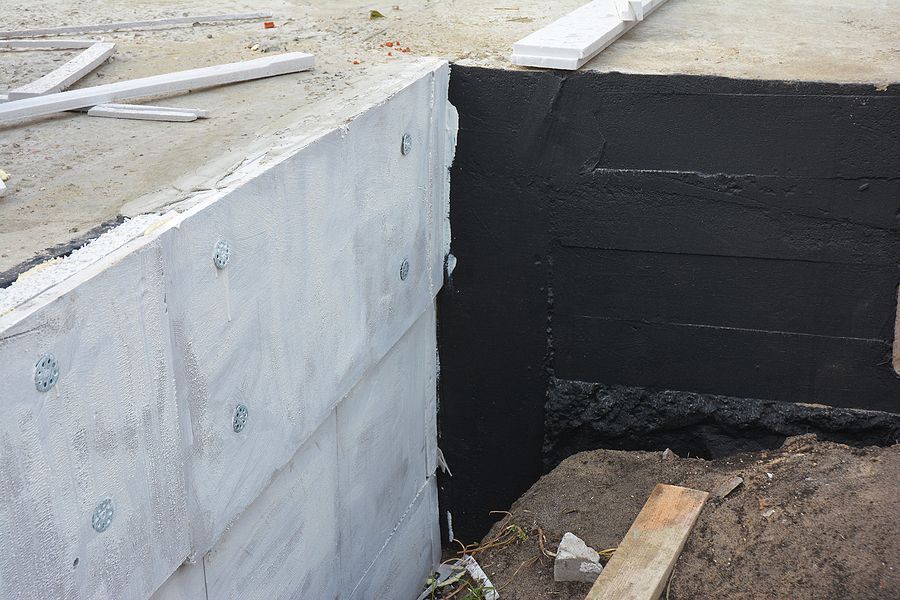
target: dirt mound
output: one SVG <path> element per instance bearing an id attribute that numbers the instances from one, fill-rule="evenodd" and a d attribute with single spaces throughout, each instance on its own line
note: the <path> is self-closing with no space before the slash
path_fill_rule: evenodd
<path id="1" fill-rule="evenodd" d="M 505 528 L 516 523 L 528 532 L 528 540 L 476 555 L 504 600 L 583 600 L 591 584 L 553 582 L 553 561 L 540 553 L 540 531 L 546 538 L 545 547 L 552 552 L 565 531 L 571 531 L 597 550 L 615 547 L 626 532 L 654 486 L 661 482 L 712 491 L 729 479 L 739 475 L 745 482 L 723 499 L 710 497 L 675 567 L 666 596 L 669 600 L 708 598 L 876 599 L 900 597 L 900 496 L 896 493 L 900 474 L 900 446 L 855 448 L 828 442 L 818 442 L 812 435 L 789 438 L 780 449 L 709 461 L 692 458 L 663 458 L 662 453 L 597 450 L 575 454 L 541 479 L 512 506 L 510 515 L 497 523 L 485 539 L 493 539 Z"/>

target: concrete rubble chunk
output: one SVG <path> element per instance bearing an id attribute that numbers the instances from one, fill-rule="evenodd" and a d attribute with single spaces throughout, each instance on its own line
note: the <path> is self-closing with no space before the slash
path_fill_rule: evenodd
<path id="1" fill-rule="evenodd" d="M 570 532 L 566 532 L 560 542 L 554 564 L 554 579 L 558 582 L 574 581 L 593 583 L 602 571 L 602 567 L 599 563 L 599 554 L 593 549 L 586 545 L 584 541 Z"/>
<path id="2" fill-rule="evenodd" d="M 663 451 L 662 456 L 663 460 L 674 460 L 679 458 L 680 457 L 669 448 L 667 448 Z"/>

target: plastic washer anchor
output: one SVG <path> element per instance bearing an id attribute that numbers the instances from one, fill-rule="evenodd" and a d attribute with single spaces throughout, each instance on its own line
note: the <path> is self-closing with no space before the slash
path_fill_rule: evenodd
<path id="1" fill-rule="evenodd" d="M 34 375 L 34 380 L 36 389 L 41 392 L 45 392 L 52 388 L 57 383 L 59 376 L 59 369 L 57 360 L 53 354 L 44 353 L 35 364 Z"/>
<path id="2" fill-rule="evenodd" d="M 106 498 L 97 505 L 93 513 L 91 522 L 93 528 L 96 532 L 101 533 L 108 529 L 111 524 L 114 514 L 114 508 L 112 500 L 110 498 Z"/>
<path id="3" fill-rule="evenodd" d="M 215 244 L 213 255 L 213 261 L 215 266 L 220 270 L 225 268 L 229 261 L 230 257 L 230 245 L 226 240 L 222 239 Z"/>
<path id="4" fill-rule="evenodd" d="M 402 138 L 401 151 L 402 155 L 407 155 L 411 152 L 412 148 L 412 136 L 408 133 L 404 133 Z"/>
<path id="5" fill-rule="evenodd" d="M 234 433 L 240 433 L 244 428 L 248 418 L 248 409 L 246 405 L 242 404 L 238 404 L 235 409 L 232 422 Z"/>
<path id="6" fill-rule="evenodd" d="M 401 281 L 405 281 L 409 275 L 410 265 L 408 260 L 404 259 L 401 264 L 400 269 L 400 273 L 399 271 Z"/>

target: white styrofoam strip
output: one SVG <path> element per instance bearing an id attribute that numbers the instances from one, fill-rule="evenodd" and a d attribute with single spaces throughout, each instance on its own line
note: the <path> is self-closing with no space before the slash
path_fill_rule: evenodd
<path id="1" fill-rule="evenodd" d="M 576 70 L 637 24 L 639 20 L 624 21 L 620 17 L 614 0 L 595 0 L 515 43 L 511 60 L 515 64 L 524 66 L 541 67 L 568 70 Z M 646 17 L 662 4 L 666 0 L 642 0 L 642 18 Z"/>
<path id="2" fill-rule="evenodd" d="M 9 102 L 61 91 L 66 89 L 105 62 L 115 51 L 115 44 L 108 42 L 97 42 L 72 59 L 51 72 L 34 81 L 9 91 L 8 96 Z"/>
<path id="3" fill-rule="evenodd" d="M 7 39 L 0 39 L 0 49 L 19 49 L 23 50 L 36 49 L 50 50 L 67 49 L 85 49 L 103 40 L 83 40 L 37 39 L 29 40 Z"/>
<path id="4" fill-rule="evenodd" d="M 209 117 L 209 111 L 204 109 L 199 109 L 179 107 L 171 107 L 155 105 L 135 104 L 106 103 L 98 106 L 109 109 L 127 111 L 133 111 L 137 112 L 142 111 L 179 113 L 191 113 L 202 119 Z"/>
<path id="5" fill-rule="evenodd" d="M 188 70 L 58 93 L 7 102 L 0 106 L 0 124 L 18 119 L 39 116 L 138 97 L 166 94 L 308 70 L 314 66 L 314 57 L 309 54 L 294 52 L 240 62 Z"/>
<path id="6" fill-rule="evenodd" d="M 485 600 L 499 600 L 499 595 L 494 585 L 490 580 L 484 571 L 474 558 L 470 555 L 466 555 L 461 562 L 475 583 L 482 587 Z"/>
<path id="7" fill-rule="evenodd" d="M 639 21 L 643 19 L 644 15 L 643 11 L 644 7 L 644 0 L 614 0 L 616 10 L 620 19 L 624 21 Z"/>
<path id="8" fill-rule="evenodd" d="M 197 120 L 200 116 L 198 110 L 188 109 L 183 110 L 139 105 L 105 104 L 92 107 L 87 112 L 87 116 L 136 120 L 143 120 L 177 122 L 189 122 Z"/>
<path id="9" fill-rule="evenodd" d="M 18 38 L 106 31 L 147 28 L 176 25 L 184 25 L 197 23 L 206 24 L 231 21 L 253 20 L 271 18 L 273 13 L 269 12 L 246 13 L 198 16 L 190 16 L 127 22 L 118 22 L 82 25 L 0 32 L 0 38 Z"/>

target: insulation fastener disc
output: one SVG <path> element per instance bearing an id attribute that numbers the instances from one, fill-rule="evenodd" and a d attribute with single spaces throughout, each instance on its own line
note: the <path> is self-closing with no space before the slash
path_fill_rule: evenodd
<path id="1" fill-rule="evenodd" d="M 248 417 L 248 409 L 246 405 L 242 404 L 238 404 L 234 412 L 232 425 L 234 433 L 240 433 L 245 427 Z"/>
<path id="2" fill-rule="evenodd" d="M 45 392 L 52 388 L 57 383 L 59 376 L 59 369 L 57 360 L 53 354 L 46 353 L 41 356 L 35 365 L 34 376 L 34 380 L 36 389 L 41 392 Z"/>
<path id="3" fill-rule="evenodd" d="M 401 151 L 402 155 L 407 155 L 411 152 L 412 146 L 412 136 L 408 133 L 404 133 L 402 138 Z"/>
<path id="4" fill-rule="evenodd" d="M 101 533 L 108 529 L 112 521 L 114 514 L 114 508 L 112 500 L 108 498 L 100 502 L 95 509 L 92 516 L 92 527 L 96 532 Z"/>
<path id="5" fill-rule="evenodd" d="M 230 258 L 230 244 L 225 240 L 219 240 L 214 247 L 213 258 L 214 265 L 219 269 L 224 269 L 228 263 Z"/>
<path id="6" fill-rule="evenodd" d="M 404 259 L 400 267 L 400 277 L 401 281 L 405 281 L 407 278 L 409 273 L 410 267 L 409 261 L 406 259 Z"/>

